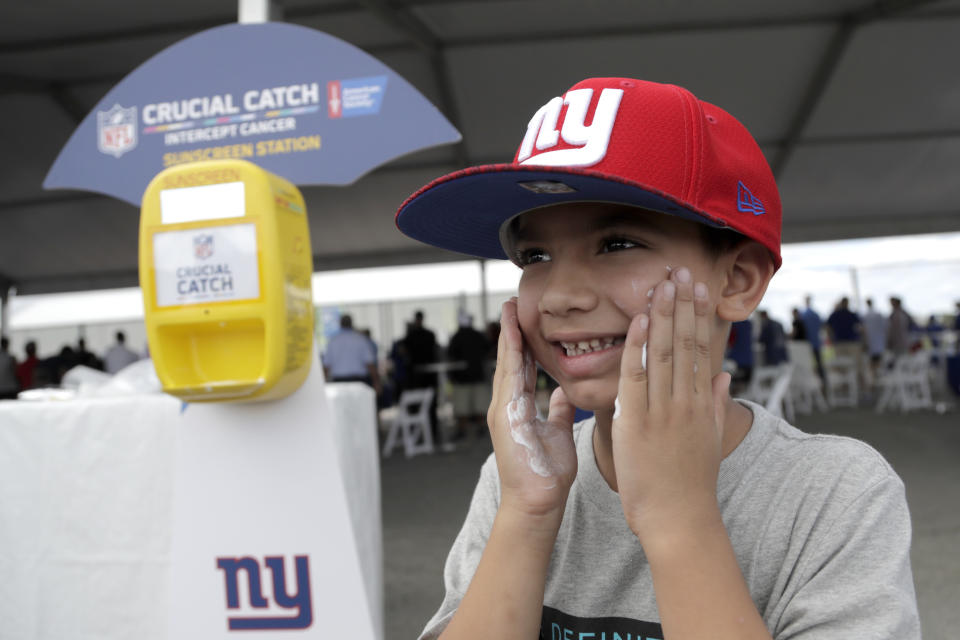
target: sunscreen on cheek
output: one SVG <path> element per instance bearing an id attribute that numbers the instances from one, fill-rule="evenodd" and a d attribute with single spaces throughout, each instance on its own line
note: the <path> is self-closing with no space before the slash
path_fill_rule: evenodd
<path id="1" fill-rule="evenodd" d="M 517 383 L 511 400 L 507 406 L 507 416 L 511 439 L 525 449 L 526 455 L 526 462 L 530 471 L 539 476 L 547 478 L 555 474 L 554 465 L 544 448 L 538 432 L 542 432 L 547 426 L 536 417 L 536 409 L 529 394 L 523 390 L 533 386 L 530 377 L 536 369 L 529 353 L 524 351 L 522 369 L 516 377 Z"/>

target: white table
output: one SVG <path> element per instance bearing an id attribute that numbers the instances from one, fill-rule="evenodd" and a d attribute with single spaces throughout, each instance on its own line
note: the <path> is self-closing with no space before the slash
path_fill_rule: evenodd
<path id="1" fill-rule="evenodd" d="M 50 402 L 0 401 L 0 635 L 4 640 L 82 638 L 159 640 L 166 637 L 167 587 L 170 570 L 171 526 L 175 432 L 169 426 L 183 406 L 177 399 L 160 394 Z M 325 385 L 335 419 L 334 433 L 366 590 L 378 636 L 383 637 L 382 535 L 376 415 L 372 390 L 357 382 Z"/>

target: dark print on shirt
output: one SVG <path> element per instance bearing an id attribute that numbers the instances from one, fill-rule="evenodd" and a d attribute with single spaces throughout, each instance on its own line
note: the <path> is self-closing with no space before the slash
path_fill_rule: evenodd
<path id="1" fill-rule="evenodd" d="M 544 605 L 539 640 L 664 640 L 661 624 L 618 617 L 605 617 L 587 618 L 573 616 Z"/>

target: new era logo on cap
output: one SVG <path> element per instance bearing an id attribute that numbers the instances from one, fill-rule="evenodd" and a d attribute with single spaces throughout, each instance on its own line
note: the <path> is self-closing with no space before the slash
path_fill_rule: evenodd
<path id="1" fill-rule="evenodd" d="M 739 211 L 751 213 L 755 215 L 760 215 L 766 213 L 763 203 L 751 193 L 751 191 L 744 185 L 742 181 L 738 181 L 737 207 Z"/>

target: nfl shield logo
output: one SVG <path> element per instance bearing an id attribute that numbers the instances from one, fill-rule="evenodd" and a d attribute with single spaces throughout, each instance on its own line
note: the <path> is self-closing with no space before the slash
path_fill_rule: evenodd
<path id="1" fill-rule="evenodd" d="M 118 158 L 126 152 L 132 150 L 137 144 L 137 107 L 124 108 L 116 104 L 107 111 L 98 111 L 97 115 L 98 125 L 98 149 L 103 153 L 112 155 Z"/>
<path id="2" fill-rule="evenodd" d="M 215 238 L 211 235 L 199 235 L 194 237 L 194 252 L 197 259 L 206 259 L 213 255 L 214 250 L 213 243 Z"/>

